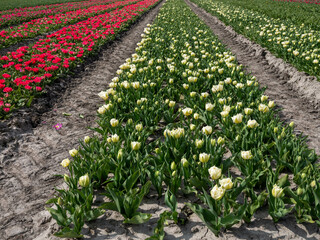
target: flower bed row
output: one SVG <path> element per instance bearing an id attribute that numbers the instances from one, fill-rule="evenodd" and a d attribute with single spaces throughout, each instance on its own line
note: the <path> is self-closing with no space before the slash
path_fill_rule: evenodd
<path id="1" fill-rule="evenodd" d="M 103 214 L 104 209 L 117 211 L 123 215 L 124 223 L 137 224 L 148 221 L 152 215 L 138 211 L 140 204 L 152 185 L 157 191 L 159 198 L 163 197 L 170 211 L 162 212 L 153 236 L 149 239 L 164 239 L 164 223 L 168 218 L 179 224 L 176 196 L 182 192 L 186 194 L 194 194 L 204 203 L 200 205 L 190 202 L 186 203 L 217 236 L 222 229 L 229 228 L 242 220 L 250 222 L 254 214 L 258 209 L 267 204 L 269 213 L 275 222 L 293 211 L 298 222 L 307 222 L 320 224 L 320 167 L 315 164 L 317 157 L 313 150 L 308 149 L 304 137 L 293 135 L 294 123 L 287 125 L 281 123 L 274 109 L 275 103 L 269 100 L 263 93 L 254 77 L 244 74 L 231 52 L 225 49 L 209 29 L 186 5 L 183 0 L 170 0 L 165 3 L 153 25 L 145 28 L 142 40 L 136 49 L 136 53 L 123 64 L 117 72 L 118 76 L 112 79 L 108 89 L 98 94 L 106 102 L 98 110 L 98 128 L 93 129 L 97 134 L 92 137 L 85 137 L 80 148 L 68 151 L 73 160 L 65 159 L 60 164 L 70 172 L 62 176 L 68 188 L 57 190 L 56 196 L 47 202 L 54 203 L 55 208 L 47 208 L 52 216 L 64 228 L 55 235 L 60 236 L 71 232 L 79 238 L 83 224 Z M 92 208 L 93 194 L 95 188 L 105 188 L 104 194 L 108 199 L 97 208 Z M 293 180 L 289 181 L 288 174 L 293 175 Z"/>
<path id="2" fill-rule="evenodd" d="M 251 10 L 268 16 L 275 19 L 288 20 L 294 21 L 294 24 L 298 26 L 302 24 L 310 26 L 314 30 L 319 30 L 320 17 L 319 15 L 320 11 L 320 7 L 316 5 L 310 5 L 302 3 L 293 2 L 277 1 L 251 0 L 242 1 L 230 0 L 222 0 L 223 3 L 234 6 Z"/>
<path id="3" fill-rule="evenodd" d="M 35 95 L 42 91 L 43 87 L 61 75 L 68 72 L 78 64 L 82 62 L 84 58 L 104 44 L 114 38 L 114 34 L 121 31 L 130 24 L 131 19 L 154 3 L 154 0 L 150 1 L 143 1 L 127 6 L 120 10 L 117 10 L 90 18 L 89 19 L 67 27 L 47 36 L 45 39 L 41 39 L 32 46 L 25 46 L 21 47 L 16 51 L 0 57 L 0 62 L 3 70 L 0 71 L 0 117 L 8 116 L 8 113 L 15 108 L 23 106 L 30 103 Z M 126 4 L 131 1 L 127 0 L 122 3 Z"/>
<path id="4" fill-rule="evenodd" d="M 295 25 L 293 21 L 289 20 L 277 19 L 272 18 L 259 12 L 229 5 L 221 1 L 214 1 L 192 0 L 196 4 L 216 16 L 224 22 L 234 28 L 234 30 L 265 47 L 279 57 L 290 63 L 298 69 L 316 77 L 320 80 L 320 31 L 314 30 L 310 27 L 303 24 L 299 25 Z"/>
<path id="5" fill-rule="evenodd" d="M 4 48 L 22 41 L 26 38 L 33 38 L 39 35 L 50 32 L 57 29 L 61 28 L 67 25 L 73 24 L 81 20 L 84 20 L 88 18 L 93 16 L 102 14 L 107 11 L 110 11 L 123 6 L 137 2 L 137 0 L 128 0 L 126 1 L 120 1 L 106 5 L 102 5 L 92 6 L 86 9 L 81 9 L 77 10 L 54 15 L 48 17 L 38 18 L 29 22 L 25 22 L 18 26 L 11 28 L 0 30 L 0 49 Z"/>
<path id="6" fill-rule="evenodd" d="M 88 1 L 72 2 L 57 4 L 48 5 L 32 7 L 22 8 L 18 8 L 10 10 L 2 11 L 0 13 L 0 27 L 3 28 L 8 26 L 17 24 L 22 23 L 29 20 L 46 16 L 51 15 L 73 11 L 80 9 L 84 9 L 92 6 L 105 4 L 113 2 L 109 0 L 90 0 Z"/>

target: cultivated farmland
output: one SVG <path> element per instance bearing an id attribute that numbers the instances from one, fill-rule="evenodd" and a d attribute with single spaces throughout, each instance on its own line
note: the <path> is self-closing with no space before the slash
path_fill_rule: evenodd
<path id="1" fill-rule="evenodd" d="M 127 0 L 123 1 L 91 0 L 87 1 L 51 1 L 48 5 L 37 4 L 0 11 L 0 163 L 1 223 L 0 232 L 4 239 L 56 239 L 60 238 L 99 239 L 265 239 L 269 238 L 300 239 L 320 239 L 320 167 L 319 163 L 320 125 L 318 106 L 320 99 L 319 66 L 319 33 L 316 25 L 318 4 L 253 0 L 238 2 L 231 0 Z M 304 15 L 308 14 L 315 17 L 310 22 Z"/>

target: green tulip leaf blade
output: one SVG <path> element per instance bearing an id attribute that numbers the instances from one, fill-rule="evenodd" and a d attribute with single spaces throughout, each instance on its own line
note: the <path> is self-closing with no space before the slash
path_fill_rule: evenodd
<path id="1" fill-rule="evenodd" d="M 139 170 L 135 172 L 128 177 L 123 184 L 123 186 L 126 190 L 127 191 L 128 191 L 133 188 L 133 187 L 137 181 L 140 176 L 140 172 Z"/>
<path id="2" fill-rule="evenodd" d="M 225 227 L 225 228 L 229 228 L 233 225 L 241 221 L 242 218 L 246 211 L 247 207 L 247 202 L 245 202 L 238 210 L 236 214 L 235 213 L 231 213 L 222 218 L 221 219 L 221 225 Z"/>
<path id="3" fill-rule="evenodd" d="M 200 205 L 196 204 L 186 203 L 186 204 L 206 225 L 217 237 L 218 235 L 221 227 L 220 218 L 218 218 L 212 213 L 207 209 L 202 208 Z"/>
<path id="4" fill-rule="evenodd" d="M 67 227 L 68 225 L 68 221 L 66 217 L 67 216 L 63 216 L 62 212 L 56 209 L 50 208 L 46 208 L 47 212 L 48 210 L 51 215 L 53 219 L 54 218 L 60 226 L 62 226 Z"/>
<path id="5" fill-rule="evenodd" d="M 136 213 L 133 217 L 129 219 L 130 218 L 126 218 L 123 223 L 130 224 L 141 224 L 146 222 L 150 219 L 152 215 L 151 214 L 143 213 L 137 212 L 139 213 Z"/>
<path id="6" fill-rule="evenodd" d="M 84 236 L 81 234 L 79 234 L 74 231 L 68 227 L 63 228 L 61 231 L 60 231 L 54 234 L 54 236 L 62 238 L 81 238 Z"/>
<path id="7" fill-rule="evenodd" d="M 85 213 L 84 216 L 86 220 L 87 221 L 91 221 L 96 219 L 105 213 L 105 210 L 96 208 L 96 209 L 91 210 Z"/>

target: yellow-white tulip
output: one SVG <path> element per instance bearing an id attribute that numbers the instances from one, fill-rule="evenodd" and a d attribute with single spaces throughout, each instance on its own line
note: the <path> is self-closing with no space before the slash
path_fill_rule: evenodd
<path id="1" fill-rule="evenodd" d="M 212 167 L 208 169 L 208 171 L 211 179 L 212 178 L 214 180 L 216 180 L 220 178 L 221 176 L 222 170 L 219 168 L 215 166 Z"/>
<path id="2" fill-rule="evenodd" d="M 225 178 L 220 180 L 219 179 L 219 183 L 220 185 L 223 189 L 228 190 L 232 188 L 233 187 L 233 183 L 231 179 L 229 178 Z"/>
<path id="3" fill-rule="evenodd" d="M 282 196 L 283 190 L 282 188 L 276 185 L 274 185 L 272 191 L 272 193 L 273 197 L 278 198 Z"/>
<path id="4" fill-rule="evenodd" d="M 225 189 L 221 188 L 223 187 L 218 187 L 216 184 L 210 192 L 212 198 L 218 201 L 219 200 L 223 197 L 225 193 Z"/>

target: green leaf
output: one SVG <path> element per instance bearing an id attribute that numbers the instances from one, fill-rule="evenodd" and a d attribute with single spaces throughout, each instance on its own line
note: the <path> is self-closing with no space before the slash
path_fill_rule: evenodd
<path id="1" fill-rule="evenodd" d="M 123 184 L 123 186 L 128 193 L 133 187 L 137 181 L 140 176 L 140 171 L 138 170 L 132 174 L 127 178 Z"/>
<path id="2" fill-rule="evenodd" d="M 312 216 L 305 214 L 300 218 L 298 219 L 298 223 L 308 222 L 309 223 L 315 223 L 315 222 L 312 218 Z"/>
<path id="3" fill-rule="evenodd" d="M 136 215 L 129 219 L 128 218 L 124 220 L 124 223 L 131 224 L 141 224 L 146 222 L 150 219 L 152 215 L 151 214 L 141 213 L 136 213 Z"/>
<path id="4" fill-rule="evenodd" d="M 77 233 L 73 230 L 68 227 L 63 228 L 61 231 L 60 231 L 54 234 L 54 236 L 62 238 L 81 238 L 84 236 L 82 235 Z"/>
<path id="5" fill-rule="evenodd" d="M 56 220 L 59 225 L 67 227 L 68 226 L 68 222 L 65 216 L 63 216 L 62 212 L 61 212 L 58 210 L 51 208 L 46 208 L 46 210 L 50 212 L 51 216 Z"/>
<path id="6" fill-rule="evenodd" d="M 177 207 L 177 203 L 175 195 L 168 189 L 165 194 L 165 204 L 170 208 L 172 212 L 175 212 Z"/>
<path id="7" fill-rule="evenodd" d="M 28 106 L 26 107 L 30 107 L 33 100 L 34 96 L 31 96 L 26 105 Z"/>
<path id="8" fill-rule="evenodd" d="M 64 112 L 63 115 L 66 116 L 71 116 L 73 114 L 67 113 Z"/>
<path id="9" fill-rule="evenodd" d="M 99 208 L 107 209 L 108 210 L 119 211 L 115 202 L 106 202 L 102 204 Z"/>
<path id="10" fill-rule="evenodd" d="M 245 200 L 245 203 L 238 209 L 236 214 L 232 213 L 231 213 L 226 216 L 222 218 L 221 219 L 221 225 L 227 228 L 228 228 L 237 223 L 241 220 L 247 208 L 247 203 Z"/>
<path id="11" fill-rule="evenodd" d="M 48 204 L 57 203 L 57 198 L 54 198 L 50 199 L 48 201 L 47 200 L 45 204 Z"/>
<path id="12" fill-rule="evenodd" d="M 206 224 L 206 225 L 217 237 L 219 233 L 221 226 L 220 222 L 220 218 L 218 218 L 212 213 L 208 210 L 207 209 L 203 209 L 200 205 L 188 203 L 185 204 Z"/>
<path id="13" fill-rule="evenodd" d="M 85 213 L 84 216 L 86 221 L 91 221 L 97 218 L 105 213 L 105 210 L 96 208 L 97 209 L 94 209 Z"/>

